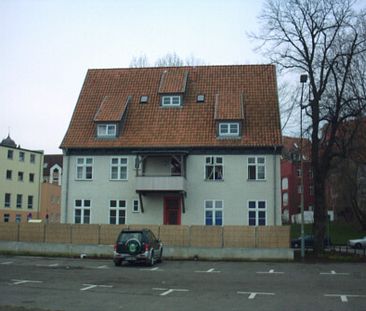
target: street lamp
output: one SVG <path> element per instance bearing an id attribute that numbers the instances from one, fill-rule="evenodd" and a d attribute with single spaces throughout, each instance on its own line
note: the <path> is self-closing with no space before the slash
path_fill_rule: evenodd
<path id="1" fill-rule="evenodd" d="M 306 75 L 308 74 L 302 74 L 300 77 L 300 83 L 302 83 L 301 97 L 300 106 L 300 167 L 301 175 L 300 173 L 301 200 L 300 207 L 301 205 L 301 258 L 304 259 L 305 255 L 305 251 L 304 230 L 304 185 L 303 174 L 304 176 L 303 167 L 303 138 L 302 117 L 303 99 L 304 85 L 307 81 L 308 76 Z"/>

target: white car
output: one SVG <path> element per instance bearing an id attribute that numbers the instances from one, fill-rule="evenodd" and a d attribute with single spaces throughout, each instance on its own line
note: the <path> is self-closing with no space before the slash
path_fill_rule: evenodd
<path id="1" fill-rule="evenodd" d="M 348 242 L 348 246 L 353 247 L 351 248 L 356 248 L 360 249 L 362 248 L 366 248 L 366 235 L 365 237 L 358 239 L 349 240 Z"/>

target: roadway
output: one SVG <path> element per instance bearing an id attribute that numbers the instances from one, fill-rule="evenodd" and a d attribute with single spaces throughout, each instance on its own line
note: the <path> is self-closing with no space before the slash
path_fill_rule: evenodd
<path id="1" fill-rule="evenodd" d="M 199 311 L 232 310 L 291 310 L 354 311 L 366 309 L 366 271 L 364 263 L 323 263 L 315 264 L 288 262 L 228 262 L 182 261 L 164 261 L 154 267 L 132 266 L 114 267 L 112 260 L 104 260 L 11 256 L 0 256 L 0 310 L 21 310 L 14 307 L 23 307 L 32 310 L 68 310 L 72 311 L 111 310 L 159 311 L 166 310 L 195 310 Z"/>

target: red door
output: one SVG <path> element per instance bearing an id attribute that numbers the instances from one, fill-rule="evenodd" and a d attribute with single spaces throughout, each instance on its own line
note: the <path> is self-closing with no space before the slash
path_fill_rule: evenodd
<path id="1" fill-rule="evenodd" d="M 180 197 L 164 197 L 164 225 L 180 225 L 181 223 L 181 206 L 180 201 L 181 201 Z"/>

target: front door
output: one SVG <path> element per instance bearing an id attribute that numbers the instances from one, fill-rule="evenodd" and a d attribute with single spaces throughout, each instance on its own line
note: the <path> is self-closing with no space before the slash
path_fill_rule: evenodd
<path id="1" fill-rule="evenodd" d="M 164 225 L 180 225 L 181 223 L 181 206 L 180 201 L 181 201 L 180 197 L 164 197 Z"/>

